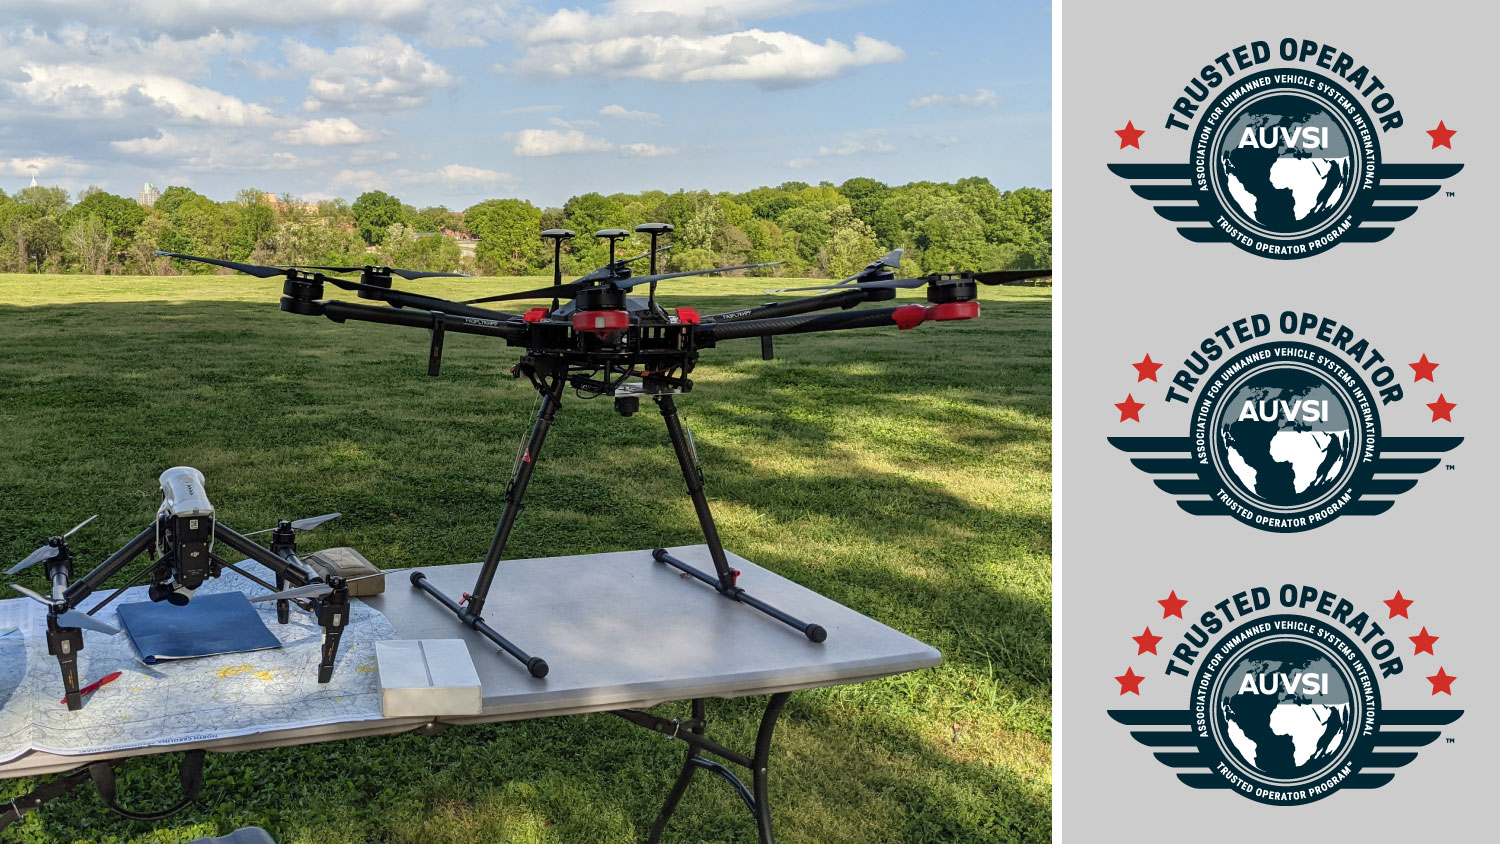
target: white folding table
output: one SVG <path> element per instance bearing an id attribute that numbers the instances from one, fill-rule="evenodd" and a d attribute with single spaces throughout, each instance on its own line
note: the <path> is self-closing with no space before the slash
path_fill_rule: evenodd
<path id="1" fill-rule="evenodd" d="M 767 790 L 767 768 L 774 725 L 791 691 L 860 682 L 932 666 L 941 661 L 937 650 L 733 554 L 729 555 L 745 588 L 794 616 L 826 627 L 827 641 L 815 643 L 796 630 L 718 593 L 641 550 L 502 562 L 485 608 L 485 619 L 501 625 L 518 645 L 547 659 L 551 671 L 540 680 L 412 584 L 407 569 L 388 572 L 385 594 L 360 600 L 383 612 L 402 639 L 460 638 L 465 640 L 484 688 L 481 715 L 432 718 L 384 718 L 268 732 L 198 743 L 146 747 L 90 757 L 31 752 L 0 766 L 0 779 L 72 771 L 0 810 L 0 822 L 34 809 L 100 767 L 130 756 L 181 751 L 235 752 L 446 727 L 592 712 L 610 712 L 686 743 L 686 761 L 650 831 L 649 841 L 657 841 L 696 771 L 709 770 L 732 785 L 755 817 L 762 842 L 773 841 Z M 770 695 L 752 754 L 720 746 L 707 735 L 706 699 Z M 428 580 L 448 594 L 459 595 L 474 581 L 478 563 L 422 569 Z M 663 719 L 642 709 L 674 700 L 692 700 L 690 719 Z M 712 568 L 706 544 L 668 549 L 685 562 Z M 721 762 L 704 758 L 705 752 L 751 772 L 749 788 Z"/>

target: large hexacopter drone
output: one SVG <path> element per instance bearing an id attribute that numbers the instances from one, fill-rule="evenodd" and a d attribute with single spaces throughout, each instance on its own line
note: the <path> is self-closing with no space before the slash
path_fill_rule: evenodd
<path id="1" fill-rule="evenodd" d="M 659 280 L 771 266 L 762 264 L 657 274 L 658 239 L 673 229 L 669 223 L 646 223 L 634 230 L 651 236 L 651 251 L 628 259 L 615 260 L 616 242 L 630 235 L 623 229 L 603 229 L 594 236 L 610 241 L 610 263 L 564 285 L 560 262 L 562 242 L 576 233 L 558 228 L 541 232 L 554 246 L 553 286 L 457 302 L 394 289 L 392 279 L 452 275 L 378 267 L 270 267 L 164 252 L 157 254 L 216 265 L 263 278 L 284 277 L 281 310 L 340 322 L 355 320 L 422 328 L 431 331 L 428 375 L 438 375 L 447 331 L 496 337 L 525 350 L 512 375 L 527 377 L 543 398 L 532 431 L 518 449 L 501 516 L 473 589 L 458 601 L 436 589 L 419 570 L 410 581 L 445 606 L 462 623 L 492 640 L 540 679 L 549 669 L 544 659 L 529 654 L 483 621 L 483 608 L 549 428 L 568 386 L 585 397 L 611 396 L 621 415 L 635 414 L 644 395 L 655 401 L 665 422 L 716 570 L 708 574 L 658 547 L 652 557 L 704 582 L 726 598 L 751 606 L 821 643 L 828 634 L 819 624 L 802 621 L 753 596 L 737 584 L 739 572 L 729 566 L 705 494 L 695 446 L 678 417 L 673 396 L 692 390 L 691 374 L 701 351 L 726 340 L 759 337 L 765 359 L 772 358 L 771 339 L 777 335 L 887 326 L 910 329 L 926 322 L 970 319 L 979 316 L 977 284 L 1006 284 L 1051 275 L 1050 269 L 948 273 L 896 280 L 902 250 L 892 251 L 846 279 L 823 286 L 773 290 L 819 294 L 713 315 L 702 315 L 687 306 L 668 311 L 654 300 Z M 858 304 L 894 300 L 898 288 L 924 287 L 928 303 L 853 310 Z M 517 315 L 478 306 L 492 303 L 538 299 L 552 302 Z M 360 298 L 385 302 L 378 306 L 323 299 L 325 284 L 356 292 Z M 629 264 L 650 256 L 649 274 L 635 277 Z M 650 285 L 647 298 L 630 295 L 641 285 Z M 330 274 L 361 273 L 357 283 Z"/>

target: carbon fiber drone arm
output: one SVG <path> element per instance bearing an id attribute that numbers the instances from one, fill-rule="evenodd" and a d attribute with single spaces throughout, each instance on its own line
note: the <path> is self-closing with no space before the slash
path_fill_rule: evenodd
<path id="1" fill-rule="evenodd" d="M 926 321 L 945 321 L 978 317 L 978 303 L 970 301 L 935 305 L 912 304 L 895 307 L 859 310 L 847 313 L 800 315 L 701 323 L 694 336 L 699 347 L 710 347 L 723 340 L 850 329 L 895 326 L 903 330 L 915 327 Z"/>
<path id="2" fill-rule="evenodd" d="M 791 316 L 835 308 L 848 309 L 869 300 L 873 291 L 862 288 L 851 288 L 832 293 L 773 303 L 704 317 L 705 321 L 723 323 Z"/>
<path id="3" fill-rule="evenodd" d="M 333 300 L 308 302 L 290 297 L 282 297 L 281 310 L 306 315 L 320 315 L 339 323 L 351 320 L 429 329 L 440 328 L 445 331 L 499 337 L 512 341 L 522 340 L 528 335 L 524 324 L 511 322 L 511 315 L 474 308 L 467 308 L 457 303 L 442 302 L 443 308 L 451 306 L 456 310 L 378 307 Z"/>

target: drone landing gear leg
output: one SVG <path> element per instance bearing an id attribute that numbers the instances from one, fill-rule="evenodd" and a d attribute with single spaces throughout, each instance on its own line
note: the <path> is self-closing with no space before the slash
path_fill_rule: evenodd
<path id="1" fill-rule="evenodd" d="M 49 653 L 57 658 L 61 671 L 67 707 L 71 712 L 82 708 L 78 669 L 78 652 L 83 646 L 82 630 L 75 628 L 64 628 L 59 625 L 55 613 L 49 614 L 47 636 Z"/>
<path id="2" fill-rule="evenodd" d="M 543 393 L 544 397 L 534 426 L 506 492 L 506 504 L 472 592 L 466 597 L 467 607 L 455 601 L 432 585 L 421 571 L 412 572 L 411 583 L 428 593 L 455 614 L 462 623 L 479 632 L 524 665 L 533 677 L 543 678 L 550 668 L 544 659 L 530 655 L 482 621 L 482 611 L 497 568 L 515 521 L 522 507 L 525 493 L 551 423 L 559 407 L 566 380 L 559 376 Z"/>
<path id="3" fill-rule="evenodd" d="M 802 621 L 749 594 L 737 585 L 738 571 L 729 566 L 703 487 L 703 478 L 694 446 L 677 416 L 674 398 L 669 394 L 655 396 L 676 453 L 714 564 L 716 576 L 706 573 L 659 548 L 652 552 L 655 560 L 669 565 L 713 587 L 724 597 L 746 604 L 800 631 L 812 642 L 821 643 L 827 638 L 826 630 L 820 625 Z"/>

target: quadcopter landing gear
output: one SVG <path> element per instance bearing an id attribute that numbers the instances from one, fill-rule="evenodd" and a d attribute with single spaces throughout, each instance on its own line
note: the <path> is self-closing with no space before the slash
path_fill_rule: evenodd
<path id="1" fill-rule="evenodd" d="M 802 621 L 754 597 L 737 585 L 738 571 L 729 566 L 704 490 L 703 477 L 693 442 L 678 418 L 673 397 L 669 393 L 655 397 L 676 453 L 715 567 L 715 574 L 711 575 L 675 557 L 660 547 L 651 552 L 657 562 L 665 563 L 711 586 L 726 598 L 746 604 L 802 632 L 811 642 L 820 643 L 826 640 L 826 630 L 820 625 Z"/>
<path id="2" fill-rule="evenodd" d="M 78 652 L 83 646 L 82 630 L 76 627 L 70 628 L 59 625 L 56 612 L 51 612 L 48 619 L 47 641 L 49 654 L 57 658 L 61 672 L 65 694 L 64 700 L 69 710 L 73 712 L 82 708 L 78 669 Z"/>
<path id="3" fill-rule="evenodd" d="M 479 632 L 524 665 L 533 677 L 544 678 L 550 668 L 544 659 L 530 655 L 483 621 L 482 611 L 500 560 L 517 517 L 523 506 L 524 495 L 551 424 L 559 407 L 566 380 L 558 376 L 543 392 L 543 401 L 538 411 L 536 421 L 507 488 L 504 509 L 472 592 L 465 596 L 466 606 L 443 593 L 430 583 L 422 572 L 416 571 L 411 574 L 411 583 L 426 592 L 453 612 L 461 623 Z"/>

